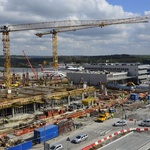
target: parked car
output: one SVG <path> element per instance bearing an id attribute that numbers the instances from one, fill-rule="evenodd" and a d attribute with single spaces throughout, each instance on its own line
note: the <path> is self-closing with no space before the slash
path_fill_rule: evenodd
<path id="1" fill-rule="evenodd" d="M 63 148 L 62 144 L 56 144 L 52 146 L 51 146 L 49 150 L 63 150 Z"/>
<path id="2" fill-rule="evenodd" d="M 88 135 L 86 134 L 81 134 L 83 135 L 79 135 L 74 138 L 71 142 L 74 143 L 79 143 L 88 139 Z"/>
<path id="3" fill-rule="evenodd" d="M 127 124 L 126 120 L 120 120 L 116 122 L 112 125 L 115 126 L 126 126 Z"/>
<path id="4" fill-rule="evenodd" d="M 142 126 L 145 127 L 143 126 L 150 127 L 150 119 L 145 119 L 138 125 L 140 126 Z"/>

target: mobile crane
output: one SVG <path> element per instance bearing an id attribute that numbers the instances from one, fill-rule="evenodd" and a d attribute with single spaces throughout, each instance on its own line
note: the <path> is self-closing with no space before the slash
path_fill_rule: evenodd
<path id="1" fill-rule="evenodd" d="M 38 76 L 31 63 L 24 51 L 23 49 L 22 51 L 28 63 L 29 64 L 32 71 L 34 75 L 35 79 L 38 79 Z"/>
<path id="2" fill-rule="evenodd" d="M 82 27 L 80 26 L 87 27 L 97 26 L 102 27 L 108 25 L 116 24 L 135 23 L 143 22 L 147 22 L 150 17 L 150 16 L 145 15 L 147 16 L 142 16 L 130 18 L 120 19 L 102 20 L 74 20 L 56 21 L 45 22 L 35 23 L 24 24 L 14 25 L 5 25 L 0 27 L 0 31 L 2 34 L 3 38 L 2 40 L 3 44 L 3 48 L 4 60 L 5 60 L 4 65 L 4 79 L 6 84 L 7 90 L 7 98 L 11 98 L 11 74 L 10 70 L 11 66 L 10 59 L 10 45 L 9 32 L 25 31 L 30 30 L 50 29 L 66 28 L 75 27 Z"/>

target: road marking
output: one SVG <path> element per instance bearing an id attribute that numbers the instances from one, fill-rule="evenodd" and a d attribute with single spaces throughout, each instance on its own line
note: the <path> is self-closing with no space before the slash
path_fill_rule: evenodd
<path id="1" fill-rule="evenodd" d="M 93 131 L 96 133 L 100 134 L 100 136 L 103 136 L 112 130 L 108 129 L 103 128 L 105 129 L 100 129 Z"/>

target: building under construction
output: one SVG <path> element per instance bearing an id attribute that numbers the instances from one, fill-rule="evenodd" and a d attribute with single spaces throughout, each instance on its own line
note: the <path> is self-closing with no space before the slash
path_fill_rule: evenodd
<path id="1" fill-rule="evenodd" d="M 84 94 L 87 93 L 92 96 L 96 96 L 96 89 L 93 87 L 89 87 L 83 88 L 83 85 L 75 85 L 71 84 L 69 80 L 66 78 L 59 80 L 52 80 L 48 79 L 42 80 L 41 79 L 37 80 L 30 79 L 29 74 L 27 74 L 27 77 L 20 80 L 14 80 L 16 81 L 14 82 L 19 84 L 13 87 L 12 86 L 11 94 L 10 92 L 11 96 L 8 100 L 7 96 L 6 89 L 1 88 L 0 95 L 0 117 L 6 117 L 10 116 L 13 117 L 18 114 L 21 113 L 35 113 L 35 112 L 44 108 L 52 108 L 56 107 L 70 104 L 71 101 L 75 99 L 84 99 Z M 23 75 L 23 77 L 26 77 L 26 75 Z M 12 75 L 15 76 L 15 74 Z"/>

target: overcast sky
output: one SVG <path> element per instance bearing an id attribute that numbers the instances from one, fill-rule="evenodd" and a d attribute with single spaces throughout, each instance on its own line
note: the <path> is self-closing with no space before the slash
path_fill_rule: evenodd
<path id="1" fill-rule="evenodd" d="M 75 20 L 96 20 L 125 18 L 137 16 L 150 15 L 150 0 L 0 0 L 0 26 L 10 24 L 18 24 L 35 23 L 52 21 L 56 20 L 56 21 L 72 19 Z M 150 55 L 150 23 L 139 23 L 141 24 L 115 25 L 107 26 L 103 28 L 98 28 L 75 31 L 75 32 L 58 33 L 58 55 L 84 55 L 88 56 L 97 55 L 127 54 L 135 54 Z M 31 31 L 10 32 L 10 51 L 11 55 L 23 55 L 22 50 L 24 50 L 27 55 L 46 56 L 52 56 L 52 35 L 46 35 L 41 38 L 36 37 L 34 34 L 38 32 L 44 32 L 40 30 Z M 3 45 L 1 41 L 1 48 L 0 55 L 3 55 Z M 3 40 L 1 35 L 0 40 Z"/>

